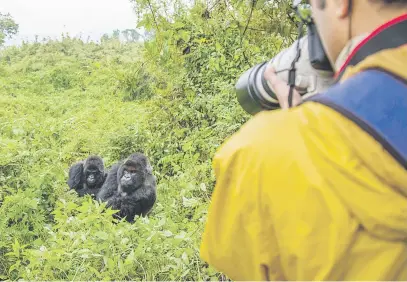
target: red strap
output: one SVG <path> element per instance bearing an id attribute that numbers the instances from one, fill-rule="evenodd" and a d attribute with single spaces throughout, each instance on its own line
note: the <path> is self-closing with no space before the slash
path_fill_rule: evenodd
<path id="1" fill-rule="evenodd" d="M 370 40 L 378 34 L 385 29 L 389 28 L 389 27 L 401 22 L 402 21 L 407 20 L 407 14 L 404 14 L 391 20 L 380 26 L 376 29 L 356 46 L 341 67 L 335 74 L 335 78 L 343 71 L 348 64 L 349 62 L 352 58 L 364 44 Z"/>

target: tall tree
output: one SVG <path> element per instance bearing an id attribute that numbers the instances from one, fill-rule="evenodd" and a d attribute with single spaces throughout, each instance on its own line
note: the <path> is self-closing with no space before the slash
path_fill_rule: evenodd
<path id="1" fill-rule="evenodd" d="M 5 42 L 6 38 L 11 38 L 18 33 L 19 25 L 17 24 L 9 13 L 5 14 L 0 13 L 0 46 L 2 46 Z"/>
<path id="2" fill-rule="evenodd" d="M 117 29 L 113 31 L 113 33 L 112 38 L 115 39 L 119 39 L 120 37 L 120 33 L 121 33 L 119 29 Z"/>
<path id="3" fill-rule="evenodd" d="M 122 33 L 124 36 L 127 42 L 135 42 L 140 38 L 140 34 L 134 29 L 125 29 L 127 30 L 123 30 Z"/>

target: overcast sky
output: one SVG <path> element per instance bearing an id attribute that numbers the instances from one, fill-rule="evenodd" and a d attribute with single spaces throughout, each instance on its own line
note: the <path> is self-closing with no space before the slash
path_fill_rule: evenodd
<path id="1" fill-rule="evenodd" d="M 18 43 L 23 39 L 27 40 L 31 40 L 38 34 L 40 38 L 49 36 L 53 37 L 58 36 L 63 32 L 69 32 L 70 35 L 77 36 L 82 32 L 82 38 L 86 39 L 90 35 L 94 39 L 98 39 L 104 33 L 110 33 L 115 29 L 136 28 L 136 18 L 129 0 L 0 0 L 0 12 L 5 13 L 10 13 L 16 22 L 20 25 L 19 34 L 14 40 L 7 42 L 7 45 Z"/>

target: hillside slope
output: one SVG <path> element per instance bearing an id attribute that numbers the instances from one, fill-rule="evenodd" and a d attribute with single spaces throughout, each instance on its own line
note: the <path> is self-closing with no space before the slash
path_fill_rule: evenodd
<path id="1" fill-rule="evenodd" d="M 223 137 L 216 132 L 217 128 L 227 134 L 226 126 L 235 130 L 236 125 L 221 123 L 202 126 L 188 125 L 188 116 L 196 116 L 197 110 L 187 108 L 186 100 L 182 97 L 165 98 L 152 94 L 151 86 L 155 77 L 143 71 L 139 46 L 130 44 L 122 45 L 112 42 L 99 46 L 67 38 L 61 42 L 51 42 L 7 49 L 2 53 L 0 71 L 0 279 L 58 280 L 197 280 L 218 279 L 217 274 L 199 259 L 199 245 L 213 178 L 210 166 L 210 156 Z M 149 219 L 138 220 L 133 226 L 124 222 L 114 226 L 108 212 L 89 198 L 79 198 L 66 186 L 67 172 L 70 164 L 91 154 L 101 154 L 108 166 L 134 151 L 144 151 L 151 159 L 159 181 L 157 202 Z"/>
<path id="2" fill-rule="evenodd" d="M 227 279 L 199 259 L 199 247 L 211 193 L 215 183 L 211 164 L 214 153 L 226 138 L 238 130 L 248 117 L 237 103 L 234 87 L 237 78 L 250 67 L 270 58 L 283 48 L 290 45 L 295 37 L 294 25 L 288 20 L 286 3 L 276 5 L 267 1 L 259 2 L 255 8 L 249 3 L 233 3 L 233 9 L 221 1 L 209 12 L 203 2 L 196 1 L 192 9 L 179 9 L 175 19 L 165 19 L 166 1 L 153 1 L 162 13 L 159 17 L 150 16 L 150 5 L 142 1 L 137 1 L 135 10 L 143 14 L 138 24 L 152 32 L 152 37 L 141 46 L 136 44 L 121 44 L 114 40 L 104 40 L 100 45 L 66 37 L 60 42 L 49 41 L 8 48 L 0 53 L 0 279 L 55 280 L 220 280 Z M 100 154 L 108 166 L 134 152 L 143 152 L 149 157 L 158 180 L 158 199 L 149 218 L 137 220 L 133 225 L 125 223 L 113 224 L 109 212 L 88 197 L 78 198 L 66 185 L 68 167 L 74 162 L 85 158 L 90 154 Z"/>

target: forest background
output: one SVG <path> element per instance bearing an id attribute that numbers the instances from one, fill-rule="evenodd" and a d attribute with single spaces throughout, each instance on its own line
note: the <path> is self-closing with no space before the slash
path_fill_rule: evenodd
<path id="1" fill-rule="evenodd" d="M 215 182 L 211 164 L 216 149 L 249 118 L 237 103 L 234 86 L 239 76 L 252 66 L 271 58 L 296 39 L 297 31 L 291 20 L 288 0 L 256 1 L 221 0 L 186 2 L 175 0 L 131 0 L 138 18 L 135 28 L 143 28 L 147 32 L 142 35 L 127 31 L 126 42 L 119 40 L 118 32 L 104 36 L 96 43 L 64 35 L 61 40 L 44 39 L 0 50 L 0 280 L 227 280 L 225 276 L 213 269 L 199 258 L 199 247 L 208 207 Z M 158 182 L 158 200 L 149 218 L 138 219 L 135 224 L 112 223 L 111 212 L 89 197 L 79 198 L 66 185 L 68 168 L 74 162 L 93 154 L 100 154 L 108 166 L 136 151 L 145 153 L 151 159 Z M 9 14 L 0 14 L 0 44 L 18 32 L 18 25 Z"/>

